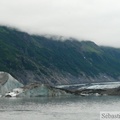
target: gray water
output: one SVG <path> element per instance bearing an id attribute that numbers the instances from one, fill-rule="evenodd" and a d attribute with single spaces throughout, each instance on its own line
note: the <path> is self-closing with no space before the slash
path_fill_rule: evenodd
<path id="1" fill-rule="evenodd" d="M 99 97 L 93 96 L 86 97 L 74 96 L 72 97 L 68 96 L 70 97 L 65 97 L 47 98 L 0 98 L 0 120 L 99 120 L 100 115 L 100 111 L 120 111 L 120 97 L 118 96 L 103 96 Z"/>

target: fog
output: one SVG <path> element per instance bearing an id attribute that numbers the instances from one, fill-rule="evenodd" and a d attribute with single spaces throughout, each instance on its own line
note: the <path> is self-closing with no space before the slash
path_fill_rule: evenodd
<path id="1" fill-rule="evenodd" d="M 76 38 L 80 40 L 90 40 L 100 45 L 105 45 L 109 46 L 120 47 L 120 33 L 119 35 L 120 27 L 120 1 L 118 0 L 18 0 L 0 0 L 0 24 L 19 28 L 19 29 L 27 32 L 33 34 L 44 34 L 57 35 L 61 35 L 67 37 L 72 37 Z"/>

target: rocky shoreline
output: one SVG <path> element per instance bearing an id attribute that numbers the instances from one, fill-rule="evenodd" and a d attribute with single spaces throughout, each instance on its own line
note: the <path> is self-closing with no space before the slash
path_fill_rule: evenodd
<path id="1" fill-rule="evenodd" d="M 120 95 L 120 87 L 118 88 L 104 89 L 87 89 L 77 90 L 73 92 L 75 95 L 79 95 L 83 96 L 94 95 L 98 96 L 107 95 Z"/>

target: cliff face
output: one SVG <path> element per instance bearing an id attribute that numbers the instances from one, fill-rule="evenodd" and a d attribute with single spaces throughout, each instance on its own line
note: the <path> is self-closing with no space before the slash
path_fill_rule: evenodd
<path id="1" fill-rule="evenodd" d="M 4 72 L 0 72 L 0 95 L 5 95 L 5 93 L 9 92 L 16 88 L 24 86 L 14 78 L 8 73 Z"/>
<path id="2" fill-rule="evenodd" d="M 109 47 L 101 47 L 90 41 L 82 41 L 80 42 L 74 39 L 66 39 L 65 41 L 61 41 L 61 40 L 55 37 L 51 37 L 47 38 L 43 36 L 31 35 L 28 34 L 24 32 L 20 32 L 20 31 L 2 26 L 0 26 L 0 71 L 4 71 L 9 73 L 15 77 L 17 79 L 24 84 L 26 84 L 37 81 L 37 82 L 42 83 L 50 84 L 54 85 L 59 84 L 67 84 L 78 83 L 89 82 L 112 81 L 118 81 L 120 77 L 120 49 L 117 49 Z"/>

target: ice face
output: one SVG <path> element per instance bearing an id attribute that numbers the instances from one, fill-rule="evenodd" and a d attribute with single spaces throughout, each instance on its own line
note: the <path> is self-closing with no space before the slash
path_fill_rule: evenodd
<path id="1" fill-rule="evenodd" d="M 7 80 L 5 79 L 6 80 L 4 84 L 0 84 L 0 94 L 3 95 L 8 92 L 12 91 L 13 89 L 18 88 L 23 86 L 23 84 L 22 84 L 10 75 L 11 74 L 5 73 L 5 76 L 7 77 L 2 77 L 2 78 L 4 82 L 4 79 L 3 78 L 7 78 Z"/>
<path id="2" fill-rule="evenodd" d="M 39 85 L 36 87 L 31 87 L 33 88 L 29 87 L 28 89 L 22 90 L 24 91 L 20 94 L 18 95 L 21 97 L 30 97 L 45 96 L 55 96 L 68 95 L 65 91 L 59 89 L 53 88 L 49 86 L 44 85 L 42 84 L 43 85 Z"/>

